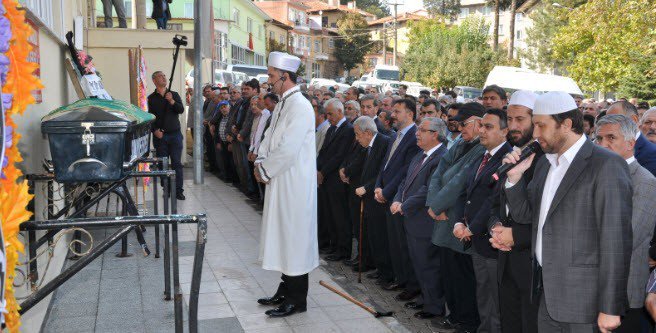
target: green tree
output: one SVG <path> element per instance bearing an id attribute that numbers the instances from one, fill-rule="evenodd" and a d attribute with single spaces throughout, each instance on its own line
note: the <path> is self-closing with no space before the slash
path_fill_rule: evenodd
<path id="1" fill-rule="evenodd" d="M 636 59 L 636 63 L 627 76 L 619 85 L 617 91 L 619 96 L 627 98 L 635 97 L 640 99 L 649 101 L 652 106 L 656 101 L 656 71 L 653 66 L 656 61 L 656 55 L 652 55 L 642 58 Z"/>
<path id="2" fill-rule="evenodd" d="M 406 74 L 406 79 L 417 81 L 432 87 L 452 87 L 458 85 L 465 85 L 477 87 L 482 87 L 489 72 L 498 61 L 498 54 L 494 52 L 488 43 L 488 37 L 487 32 L 490 26 L 481 18 L 469 18 L 458 26 L 448 26 L 439 19 L 433 19 L 417 21 L 412 23 L 409 35 L 409 46 L 402 68 Z"/>
<path id="3" fill-rule="evenodd" d="M 553 40 L 554 45 L 553 54 L 554 58 L 562 61 L 572 59 L 566 68 L 572 78 L 576 80 L 584 90 L 608 92 L 617 89 L 623 81 L 640 72 L 638 60 L 642 59 L 650 55 L 650 45 L 656 33 L 653 27 L 653 23 L 656 19 L 656 2 L 652 0 L 591 0 L 569 13 L 569 23 L 558 30 Z"/>
<path id="4" fill-rule="evenodd" d="M 509 5 L 510 13 L 509 34 L 508 55 L 508 59 L 511 60 L 514 58 L 514 53 L 515 31 L 515 25 L 517 9 L 527 1 L 525 0 L 511 0 Z"/>
<path id="5" fill-rule="evenodd" d="M 341 62 L 344 68 L 348 71 L 354 68 L 359 64 L 363 63 L 365 55 L 369 52 L 373 45 L 371 41 L 371 34 L 367 31 L 368 27 L 367 21 L 360 14 L 350 13 L 340 19 L 337 23 L 339 36 L 335 38 L 335 49 L 334 53 L 336 58 Z"/>
<path id="6" fill-rule="evenodd" d="M 570 59 L 555 59 L 553 56 L 553 39 L 559 29 L 567 25 L 569 21 L 568 16 L 570 10 L 576 8 L 588 0 L 559 0 L 560 6 L 554 6 L 549 2 L 543 2 L 536 7 L 529 15 L 533 22 L 533 26 L 527 29 L 525 40 L 527 47 L 525 50 L 517 52 L 520 58 L 525 59 L 530 68 L 542 72 L 554 69 L 559 72 Z"/>
<path id="7" fill-rule="evenodd" d="M 287 47 L 283 44 L 279 42 L 274 39 L 267 39 L 266 48 L 266 57 L 268 58 L 270 52 L 278 51 L 279 52 L 288 52 Z"/>
<path id="8" fill-rule="evenodd" d="M 454 20 L 458 15 L 460 11 L 460 0 L 423 0 L 424 6 L 429 13 L 434 16 L 440 16 L 450 20 Z"/>
<path id="9" fill-rule="evenodd" d="M 356 5 L 358 8 L 375 15 L 379 18 L 391 15 L 388 7 L 384 5 L 384 3 L 379 0 L 356 0 Z M 341 0 L 340 3 L 345 6 L 350 0 Z"/>

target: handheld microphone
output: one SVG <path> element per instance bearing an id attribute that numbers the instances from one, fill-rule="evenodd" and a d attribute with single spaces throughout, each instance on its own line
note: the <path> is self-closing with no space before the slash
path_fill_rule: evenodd
<path id="1" fill-rule="evenodd" d="M 540 143 L 536 140 L 534 141 L 523 149 L 520 154 L 519 159 L 516 164 L 504 164 L 497 169 L 496 173 L 493 174 L 492 177 L 496 182 L 509 171 L 515 167 L 515 166 L 531 156 L 534 153 L 541 151 Z"/>

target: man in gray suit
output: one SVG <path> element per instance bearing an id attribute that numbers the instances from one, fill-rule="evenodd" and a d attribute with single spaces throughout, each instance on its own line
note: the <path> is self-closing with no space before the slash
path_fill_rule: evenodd
<path id="1" fill-rule="evenodd" d="M 620 326 L 620 318 L 627 309 L 627 285 L 631 248 L 632 185 L 628 165 L 621 157 L 591 143 L 583 134 L 583 117 L 571 96 L 564 92 L 549 92 L 540 96 L 535 103 L 533 122 L 535 126 L 533 135 L 538 140 L 545 155 L 537 163 L 532 181 L 527 184 L 522 176 L 532 163 L 533 157 L 528 158 L 509 171 L 507 180 L 504 185 L 511 214 L 520 221 L 533 221 L 532 237 L 534 264 L 533 281 L 535 296 L 539 295 L 538 332 L 589 332 L 596 331 L 609 332 Z M 511 152 L 503 162 L 515 164 L 519 159 L 519 152 Z"/>
<path id="2" fill-rule="evenodd" d="M 636 124 L 629 117 L 622 115 L 607 115 L 599 120 L 596 124 L 596 143 L 622 156 L 628 162 L 633 188 L 633 206 L 632 221 L 633 242 L 627 289 L 630 307 L 622 321 L 621 326 L 613 332 L 640 332 L 642 323 L 648 320 L 644 310 L 645 286 L 649 276 L 648 254 L 649 248 L 649 243 L 652 238 L 656 213 L 656 177 L 638 163 L 634 156 L 635 137 L 638 131 Z"/>
<path id="3" fill-rule="evenodd" d="M 446 144 L 446 126 L 443 121 L 435 117 L 429 117 L 422 120 L 416 132 L 417 144 L 421 150 L 411 162 L 405 177 L 401 182 L 390 209 L 393 214 L 400 214 L 404 216 L 403 222 L 405 227 L 409 254 L 421 291 L 421 301 L 406 303 L 406 308 L 423 309 L 413 315 L 417 318 L 425 320 L 445 314 L 445 303 L 440 271 L 439 247 L 431 243 L 431 236 L 434 220 L 429 216 L 426 205 L 426 198 L 431 175 L 437 167 L 442 156 L 447 151 Z"/>

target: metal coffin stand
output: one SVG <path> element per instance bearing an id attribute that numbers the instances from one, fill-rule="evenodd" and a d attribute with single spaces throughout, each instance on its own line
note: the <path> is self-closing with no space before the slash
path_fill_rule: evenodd
<path id="1" fill-rule="evenodd" d="M 150 252 L 141 233 L 145 226 L 154 225 L 156 243 L 155 258 L 159 258 L 160 225 L 164 225 L 164 279 L 165 285 L 164 296 L 165 300 L 171 300 L 171 272 L 173 276 L 173 295 L 175 319 L 175 332 L 183 333 L 183 314 L 182 293 L 180 285 L 179 270 L 178 223 L 197 223 L 197 230 L 189 304 L 189 332 L 194 333 L 198 331 L 198 300 L 207 231 L 207 220 L 205 214 L 189 215 L 177 215 L 177 199 L 169 194 L 168 187 L 175 188 L 175 172 L 168 169 L 168 159 L 144 158 L 138 162 L 156 165 L 162 162 L 164 170 L 143 172 L 127 170 L 119 180 L 108 184 L 97 193 L 89 195 L 85 190 L 56 213 L 53 212 L 53 184 L 56 177 L 51 173 L 26 175 L 33 194 L 36 182 L 47 182 L 48 187 L 47 194 L 48 212 L 46 221 L 28 221 L 20 225 L 21 231 L 27 231 L 29 268 L 28 278 L 34 290 L 38 279 L 38 270 L 36 257 L 39 246 L 52 242 L 53 236 L 64 229 L 73 228 L 96 228 L 119 227 L 121 228 L 82 256 L 71 258 L 77 260 L 52 280 L 35 291 L 20 304 L 22 314 L 28 311 L 44 298 L 120 240 L 122 244 L 121 256 L 127 256 L 127 235 L 134 230 L 146 257 Z M 139 216 L 137 208 L 126 185 L 126 180 L 151 176 L 153 180 L 153 216 Z M 113 193 L 122 201 L 122 216 L 99 218 L 86 218 L 87 211 Z M 163 215 L 158 215 L 158 177 L 163 179 Z M 37 229 L 47 231 L 45 235 L 37 239 L 36 234 Z M 80 238 L 79 232 L 75 232 L 74 238 Z M 67 216 L 70 210 L 75 210 Z"/>

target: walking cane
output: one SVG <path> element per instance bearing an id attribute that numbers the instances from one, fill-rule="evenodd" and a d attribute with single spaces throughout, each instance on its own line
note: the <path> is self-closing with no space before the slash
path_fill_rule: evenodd
<path id="1" fill-rule="evenodd" d="M 360 217 L 359 236 L 359 240 L 358 244 L 359 248 L 359 252 L 358 257 L 359 257 L 358 270 L 358 283 L 363 283 L 361 282 L 362 268 L 362 250 L 363 228 L 363 214 L 364 202 L 361 198 L 360 209 Z"/>
<path id="2" fill-rule="evenodd" d="M 385 317 L 392 316 L 393 312 L 390 311 L 386 312 L 381 312 L 377 311 L 372 308 L 367 306 L 361 302 L 341 291 L 323 281 L 319 281 L 319 284 L 349 301 L 365 310 L 373 315 L 377 318 L 381 317 Z"/>

